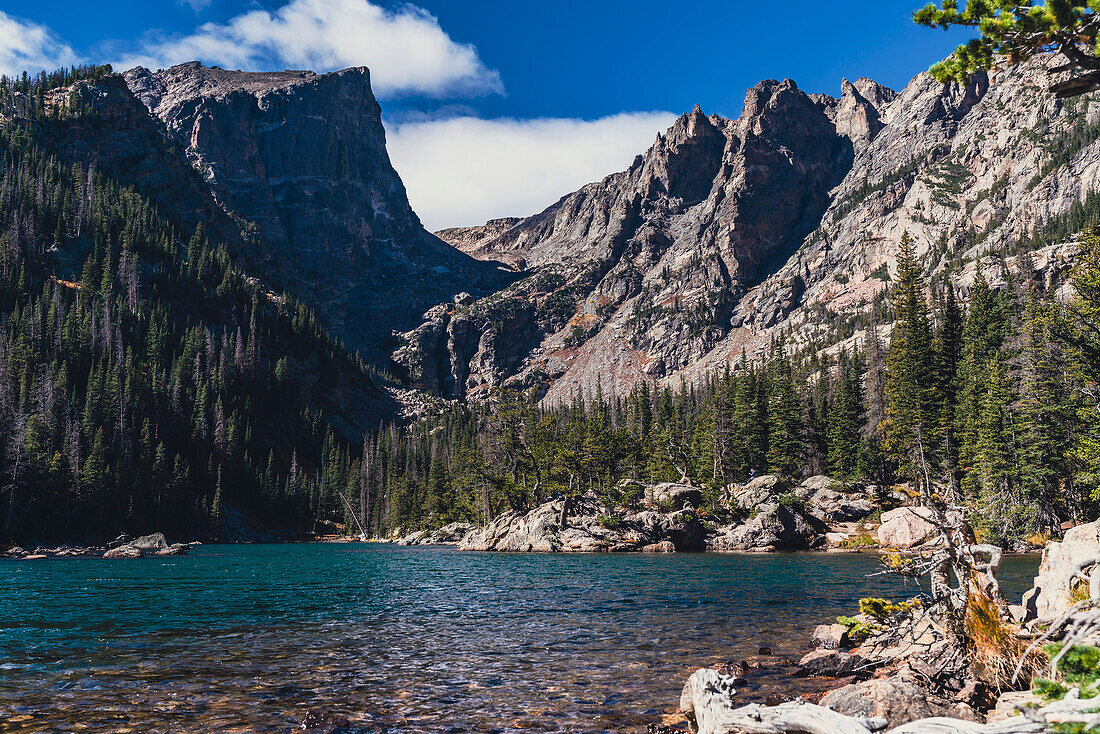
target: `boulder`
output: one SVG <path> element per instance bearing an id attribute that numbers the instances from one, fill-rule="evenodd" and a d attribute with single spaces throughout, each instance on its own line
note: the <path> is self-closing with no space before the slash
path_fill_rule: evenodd
<path id="1" fill-rule="evenodd" d="M 806 502 L 806 511 L 812 516 L 824 523 L 852 522 L 864 519 L 872 513 L 875 508 L 872 502 L 863 497 L 847 495 L 828 488 L 822 488 L 815 491 Z"/>
<path id="2" fill-rule="evenodd" d="M 31 553 L 20 557 L 23 560 L 39 560 L 46 559 L 49 557 L 45 554 L 35 553 Z"/>
<path id="3" fill-rule="evenodd" d="M 840 624 L 833 624 L 829 625 L 819 625 L 816 627 L 812 637 L 814 643 L 818 648 L 825 649 L 839 649 L 849 644 L 848 635 L 848 628 Z"/>
<path id="4" fill-rule="evenodd" d="M 130 542 L 128 545 L 141 551 L 148 551 L 155 552 L 170 547 L 163 533 L 159 532 L 139 537 Z"/>
<path id="5" fill-rule="evenodd" d="M 139 558 L 143 557 L 142 551 L 138 548 L 131 544 L 127 544 L 110 549 L 103 554 L 103 558 L 108 559 L 124 559 Z"/>
<path id="6" fill-rule="evenodd" d="M 462 550 L 533 552 L 553 552 L 562 550 L 561 542 L 557 535 L 561 501 L 548 502 L 524 514 L 513 511 L 505 512 L 486 525 L 471 532 L 465 536 L 457 547 Z"/>
<path id="7" fill-rule="evenodd" d="M 807 517 L 798 509 L 775 502 L 771 502 L 760 507 L 758 513 L 743 524 L 719 529 L 718 533 L 708 542 L 708 549 L 718 551 L 754 551 L 797 550 L 811 547 L 817 537 L 817 533 Z"/>
<path id="8" fill-rule="evenodd" d="M 997 700 L 995 707 L 989 712 L 985 721 L 990 724 L 1020 715 L 1021 710 L 1041 708 L 1045 703 L 1038 695 L 1030 691 L 1008 691 L 1001 694 Z"/>
<path id="9" fill-rule="evenodd" d="M 160 557 L 181 556 L 186 554 L 186 550 L 173 545 L 172 546 L 155 551 L 154 555 Z"/>
<path id="10" fill-rule="evenodd" d="M 890 726 L 896 726 L 920 719 L 943 715 L 947 713 L 943 706 L 934 705 L 923 690 L 914 684 L 894 678 L 882 678 L 853 683 L 827 693 L 820 699 L 820 704 L 845 715 L 882 718 L 887 720 Z"/>
<path id="11" fill-rule="evenodd" d="M 640 550 L 644 552 L 659 553 L 676 552 L 676 545 L 670 541 L 661 541 L 659 542 L 643 546 Z"/>
<path id="12" fill-rule="evenodd" d="M 669 505 L 675 510 L 680 510 L 700 507 L 703 502 L 703 495 L 701 490 L 695 487 L 671 483 L 661 483 L 659 484 L 646 486 L 644 491 L 646 500 L 655 505 L 662 506 Z"/>
<path id="13" fill-rule="evenodd" d="M 733 489 L 732 494 L 733 504 L 742 510 L 751 511 L 783 494 L 789 489 L 789 485 L 782 479 L 775 475 L 763 475 L 753 479 L 748 482 Z"/>
<path id="14" fill-rule="evenodd" d="M 421 530 L 419 531 L 415 531 L 402 537 L 395 541 L 397 545 L 404 546 L 417 545 L 421 544 L 422 539 L 428 535 L 428 531 Z"/>
<path id="15" fill-rule="evenodd" d="M 464 536 L 458 546 L 459 550 L 561 552 L 638 551 L 655 545 L 661 550 L 691 551 L 704 549 L 705 529 L 693 510 L 685 509 L 669 513 L 647 510 L 614 518 L 608 517 L 598 501 L 590 497 L 580 497 L 571 502 L 572 511 L 564 528 L 558 525 L 561 518 L 562 500 L 556 500 L 539 506 L 526 513 L 506 512 L 483 527 L 472 530 Z"/>
<path id="16" fill-rule="evenodd" d="M 1062 615 L 1071 604 L 1072 579 L 1083 564 L 1094 558 L 1100 559 L 1100 520 L 1067 529 L 1061 541 L 1049 541 L 1043 550 L 1041 563 L 1032 589 L 1025 594 L 1023 600 L 1026 621 L 1050 622 Z"/>
<path id="17" fill-rule="evenodd" d="M 808 491 L 810 495 L 822 489 L 832 489 L 837 483 L 830 477 L 823 475 L 814 475 L 802 481 L 798 487 Z"/>
<path id="18" fill-rule="evenodd" d="M 821 649 L 806 654 L 798 663 L 798 669 L 795 673 L 795 677 L 830 677 L 837 678 L 857 673 L 863 660 L 861 656 L 837 650 Z"/>
<path id="19" fill-rule="evenodd" d="M 878 539 L 881 546 L 889 548 L 906 549 L 918 546 L 933 539 L 938 532 L 935 526 L 929 521 L 934 515 L 930 508 L 906 506 L 882 513 L 882 523 L 878 530 Z"/>

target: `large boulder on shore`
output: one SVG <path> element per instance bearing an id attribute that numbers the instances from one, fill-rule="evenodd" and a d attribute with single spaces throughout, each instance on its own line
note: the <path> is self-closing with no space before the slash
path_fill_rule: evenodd
<path id="1" fill-rule="evenodd" d="M 830 488 L 821 488 L 814 491 L 806 501 L 805 505 L 807 513 L 824 523 L 839 523 L 859 521 L 872 514 L 875 508 L 873 503 L 866 498 L 858 495 L 849 495 Z"/>
<path id="2" fill-rule="evenodd" d="M 890 726 L 896 726 L 920 719 L 948 714 L 944 706 L 934 705 L 925 691 L 912 683 L 893 677 L 869 680 L 851 684 L 829 692 L 819 701 L 821 705 L 846 715 L 887 719 Z"/>
<path id="3" fill-rule="evenodd" d="M 645 486 L 645 499 L 653 505 L 662 506 L 669 506 L 675 510 L 701 507 L 704 498 L 701 490 L 695 487 L 673 483 L 661 483 L 654 485 Z"/>
<path id="4" fill-rule="evenodd" d="M 705 531 L 693 509 L 685 509 L 673 512 L 643 511 L 612 517 L 592 496 L 574 499 L 565 526 L 561 526 L 562 499 L 545 503 L 525 513 L 506 512 L 483 527 L 472 530 L 459 543 L 459 550 L 536 552 L 562 552 L 639 551 L 649 546 L 658 546 L 650 549 L 690 551 L 703 549 Z"/>
<path id="5" fill-rule="evenodd" d="M 764 552 L 778 550 L 797 550 L 809 548 L 815 543 L 818 534 L 810 520 L 799 508 L 773 501 L 759 507 L 755 515 L 742 524 L 721 528 L 707 543 L 708 550 L 718 551 L 749 551 Z"/>
<path id="6" fill-rule="evenodd" d="M 938 533 L 936 526 L 931 522 L 934 516 L 933 512 L 930 508 L 906 506 L 885 512 L 881 515 L 882 523 L 878 530 L 879 545 L 887 548 L 908 549 L 921 545 L 933 539 Z"/>
<path id="7" fill-rule="evenodd" d="M 733 488 L 731 493 L 733 504 L 738 508 L 745 511 L 751 511 L 764 504 L 771 502 L 789 490 L 789 484 L 781 478 L 775 475 L 762 475 L 753 479 L 746 483 Z"/>
<path id="8" fill-rule="evenodd" d="M 1037 620 L 1043 622 L 1053 621 L 1064 613 L 1070 606 L 1075 576 L 1083 565 L 1094 559 L 1100 563 L 1100 520 L 1070 528 L 1066 531 L 1062 540 L 1048 542 L 1043 550 L 1041 563 L 1032 589 L 1025 594 L 1023 600 L 1026 621 Z"/>

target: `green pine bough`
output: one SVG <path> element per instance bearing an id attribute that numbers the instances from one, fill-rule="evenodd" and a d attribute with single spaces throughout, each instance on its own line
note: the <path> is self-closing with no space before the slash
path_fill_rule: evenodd
<path id="1" fill-rule="evenodd" d="M 916 24 L 934 28 L 969 27 L 979 29 L 980 36 L 960 45 L 952 55 L 929 68 L 933 77 L 942 82 L 957 81 L 965 84 L 975 72 L 1023 62 L 1038 54 L 1059 52 L 1068 63 L 1051 68 L 1050 73 L 1075 72 L 1070 78 L 1053 84 L 1051 90 L 1059 98 L 1074 97 L 1100 88 L 1100 49 L 1097 42 L 1100 31 L 1100 0 L 1085 2 L 1069 2 L 1065 0 L 1046 0 L 1041 4 L 1011 0 L 968 0 L 960 10 L 958 0 L 943 0 L 942 4 L 931 3 L 914 14 Z"/>

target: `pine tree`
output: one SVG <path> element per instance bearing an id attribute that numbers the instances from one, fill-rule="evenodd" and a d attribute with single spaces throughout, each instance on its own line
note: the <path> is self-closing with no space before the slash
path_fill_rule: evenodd
<path id="1" fill-rule="evenodd" d="M 892 297 L 895 323 L 886 360 L 887 369 L 885 391 L 887 399 L 884 426 L 884 445 L 901 476 L 914 480 L 922 479 L 922 458 L 932 460 L 930 439 L 933 433 L 935 400 L 931 356 L 931 332 L 922 276 L 916 260 L 911 239 L 906 231 L 902 237 L 898 259 L 896 284 Z"/>

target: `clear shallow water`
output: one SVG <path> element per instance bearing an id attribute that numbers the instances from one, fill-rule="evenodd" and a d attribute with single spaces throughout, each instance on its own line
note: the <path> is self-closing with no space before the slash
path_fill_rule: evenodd
<path id="1" fill-rule="evenodd" d="M 60 559 L 36 562 L 0 561 L 0 731 L 205 732 L 290 732 L 311 709 L 345 716 L 365 732 L 641 731 L 674 711 L 684 680 L 698 666 L 753 656 L 765 645 L 773 648 L 772 671 L 753 672 L 747 699 L 787 684 L 777 660 L 804 654 L 812 626 L 853 609 L 861 596 L 901 597 L 915 592 L 896 577 L 869 577 L 880 566 L 874 555 L 775 554 L 771 555 L 565 555 L 460 553 L 450 549 L 354 544 L 200 546 L 188 557 L 131 561 Z M 1001 576 L 1011 599 L 1021 594 L 1037 567 L 1037 558 L 1008 558 Z"/>

